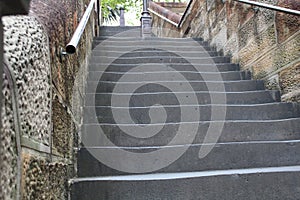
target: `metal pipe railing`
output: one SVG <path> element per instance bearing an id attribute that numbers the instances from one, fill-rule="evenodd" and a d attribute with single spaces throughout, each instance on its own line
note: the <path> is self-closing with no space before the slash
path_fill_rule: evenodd
<path id="1" fill-rule="evenodd" d="M 193 2 L 193 0 L 190 0 L 188 4 L 186 9 L 185 10 L 185 11 L 180 20 L 177 27 L 180 28 L 181 28 L 182 25 L 186 17 L 189 12 L 191 6 Z"/>
<path id="2" fill-rule="evenodd" d="M 235 1 L 246 4 L 256 6 L 273 10 L 286 13 L 289 14 L 300 15 L 300 11 L 286 8 L 278 6 L 274 6 L 269 4 L 257 2 L 252 1 L 248 0 L 233 0 Z M 187 15 L 190 11 L 189 11 L 191 6 L 193 2 L 193 0 L 190 0 L 185 11 L 180 20 L 178 24 L 158 13 L 154 12 L 152 11 L 154 10 L 148 9 L 151 13 L 152 13 L 169 22 L 174 25 L 178 28 L 182 28 L 181 27 L 184 22 Z M 223 2 L 225 2 L 224 0 Z"/>
<path id="3" fill-rule="evenodd" d="M 289 14 L 300 15 L 300 11 L 286 8 L 278 6 L 276 6 L 264 3 L 256 2 L 248 0 L 233 0 L 241 3 L 243 3 L 256 6 L 265 8 L 281 12 L 287 13 Z"/>
<path id="4" fill-rule="evenodd" d="M 63 53 L 66 54 L 72 54 L 76 52 L 76 49 L 78 45 L 84 31 L 86 27 L 86 25 L 91 15 L 93 9 L 96 2 L 96 0 L 91 0 L 83 16 L 72 37 L 71 41 L 67 44 L 66 48 L 66 52 Z"/>

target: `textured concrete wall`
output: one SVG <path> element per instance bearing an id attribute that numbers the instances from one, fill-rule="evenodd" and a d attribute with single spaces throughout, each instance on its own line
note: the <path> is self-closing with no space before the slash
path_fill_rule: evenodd
<path id="1" fill-rule="evenodd" d="M 3 93 L 2 106 L 3 104 L 1 115 L 2 125 L 1 134 L 0 157 L 1 163 L 0 161 L 1 179 L 1 188 L 0 199 L 16 199 L 17 179 L 16 180 L 17 174 L 17 162 L 16 141 L 16 137 L 15 128 L 13 122 L 13 113 L 11 93 L 11 87 L 9 84 L 8 79 L 5 74 L 3 77 L 3 82 L 2 89 Z"/>
<path id="2" fill-rule="evenodd" d="M 75 174 L 75 162 L 74 148 L 78 147 L 79 132 L 82 119 L 81 110 L 83 103 L 84 88 L 87 71 L 88 58 L 91 52 L 91 46 L 94 30 L 94 16 L 91 17 L 80 43 L 76 54 L 66 56 L 60 59 L 59 54 L 69 41 L 89 1 L 85 0 L 32 0 L 29 16 L 3 17 L 4 29 L 4 55 L 16 80 L 16 91 L 18 98 L 16 102 L 20 115 L 20 136 L 22 151 L 20 155 L 21 160 L 21 187 L 22 199 L 67 199 L 67 180 Z M 16 140 L 15 126 L 16 118 L 12 109 L 13 100 L 11 93 L 13 88 L 4 75 L 3 91 L 4 97 L 3 102 L 4 106 L 1 113 L 3 125 L 1 137 L 1 152 L 5 152 L 1 157 L 0 170 L 5 173 L 1 173 L 1 190 L 0 199 L 16 199 L 18 171 L 17 162 L 18 158 Z"/>
<path id="3" fill-rule="evenodd" d="M 228 0 L 224 2 L 221 0 L 195 0 L 187 17 L 180 29 L 171 26 L 154 15 L 153 20 L 154 33 L 160 35 L 176 37 L 198 37 L 210 42 L 211 45 L 216 46 L 217 50 L 222 52 L 226 55 L 232 56 L 232 61 L 236 63 L 240 63 L 242 69 L 246 69 L 251 71 L 255 79 L 264 79 L 269 89 L 280 89 L 283 95 L 282 99 L 286 101 L 299 101 L 300 95 L 299 73 L 300 53 L 300 17 L 270 10 L 239 3 L 232 0 Z M 293 9 L 300 10 L 300 2 L 293 0 L 258 0 L 261 2 Z M 157 31 L 161 26 L 169 27 L 173 30 L 170 35 L 167 31 Z"/>

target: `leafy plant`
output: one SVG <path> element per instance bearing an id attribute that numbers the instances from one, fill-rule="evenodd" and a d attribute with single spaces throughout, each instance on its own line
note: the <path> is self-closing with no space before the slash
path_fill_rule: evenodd
<path id="1" fill-rule="evenodd" d="M 113 21 L 117 21 L 117 20 L 120 15 L 120 8 L 124 8 L 125 10 L 125 12 L 129 10 L 129 8 L 140 6 L 140 2 L 138 2 L 143 0 L 102 0 L 101 2 L 102 12 L 102 16 L 104 20 L 104 21 L 108 22 Z"/>

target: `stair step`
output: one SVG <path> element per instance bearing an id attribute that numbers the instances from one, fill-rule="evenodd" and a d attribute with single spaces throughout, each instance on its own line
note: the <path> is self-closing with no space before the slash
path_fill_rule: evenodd
<path id="1" fill-rule="evenodd" d="M 192 63 L 194 64 L 186 63 L 169 63 L 165 64 L 163 63 L 161 64 L 154 64 L 156 65 L 150 64 L 149 65 L 145 64 L 143 65 L 143 69 L 145 66 L 149 66 L 149 69 L 154 68 L 160 67 L 160 71 L 183 71 L 188 72 L 186 71 L 199 72 L 218 72 L 235 71 L 239 70 L 239 65 L 230 63 L 225 63 L 205 64 L 198 63 L 198 64 Z M 141 66 L 141 64 L 121 64 L 113 63 L 108 66 L 107 64 L 95 63 L 91 62 L 89 66 L 89 72 L 98 71 L 118 72 L 128 72 L 128 71 L 133 69 L 133 68 Z"/>
<path id="2" fill-rule="evenodd" d="M 164 50 L 156 49 L 149 50 L 145 49 L 140 49 L 142 50 L 137 50 L 129 52 L 126 52 L 126 58 L 133 58 L 137 57 L 164 56 L 164 57 L 172 55 L 177 55 L 177 57 L 184 57 L 182 58 L 189 57 L 198 57 L 196 58 L 203 57 L 211 56 L 213 57 L 220 56 L 219 52 L 213 51 L 192 51 L 188 52 L 176 51 L 168 52 Z M 113 57 L 117 59 L 118 58 L 124 54 L 124 51 L 105 51 L 100 48 L 100 50 L 96 49 L 92 52 L 92 56 L 95 57 L 100 56 L 105 57 Z"/>
<path id="3" fill-rule="evenodd" d="M 113 41 L 117 42 L 130 41 L 160 41 L 177 42 L 191 42 L 189 41 L 203 42 L 203 39 L 201 38 L 179 38 L 161 37 L 153 37 L 141 38 L 133 37 L 123 36 L 115 37 L 101 36 L 97 36 L 99 37 L 94 37 L 93 41 L 99 41 L 101 42 L 105 40 Z"/>
<path id="4" fill-rule="evenodd" d="M 134 46 L 130 46 L 129 47 L 130 42 L 128 42 L 129 44 L 127 45 L 124 44 L 124 46 L 118 45 L 114 45 L 116 46 L 110 45 L 98 44 L 94 43 L 94 45 L 93 49 L 96 50 L 101 51 L 99 50 L 106 51 L 116 51 L 131 52 L 137 50 L 145 50 L 151 48 L 158 50 L 159 49 L 170 52 L 181 51 L 185 51 L 187 52 L 192 51 L 190 52 L 199 51 L 215 51 L 215 48 L 208 46 L 204 46 L 200 44 L 196 46 L 188 46 L 190 45 L 184 46 L 180 46 L 180 47 L 169 44 L 160 45 L 159 43 L 155 45 L 156 44 L 152 45 L 151 43 L 148 44 L 144 43 L 146 44 L 140 43 L 142 44 Z"/>
<path id="5" fill-rule="evenodd" d="M 264 85 L 263 81 L 257 80 L 244 80 L 236 81 L 216 82 L 210 81 L 212 82 L 206 81 L 186 81 L 182 81 L 174 82 L 169 81 L 163 82 L 164 81 L 158 82 L 159 81 L 153 82 L 120 82 L 88 81 L 86 91 L 88 93 L 110 93 L 113 91 L 119 93 L 124 93 L 135 92 L 138 88 L 138 92 L 142 93 L 149 92 L 169 92 L 171 87 L 172 92 L 186 92 L 207 91 L 214 92 L 212 91 L 227 92 L 249 91 L 260 90 L 264 90 Z M 115 89 L 116 85 L 120 88 L 123 90 Z"/>
<path id="6" fill-rule="evenodd" d="M 300 193 L 300 105 L 295 103 L 281 103 L 279 91 L 265 91 L 264 81 L 252 80 L 249 71 L 239 72 L 239 65 L 230 63 L 230 57 L 223 56 L 202 39 L 184 38 L 141 38 L 140 27 L 100 27 L 100 37 L 94 38 L 84 99 L 85 105 L 83 109 L 83 125 L 81 131 L 81 146 L 77 153 L 77 178 L 70 179 L 70 199 L 75 200 L 91 200 L 95 199 L 116 200 L 149 199 L 184 200 L 207 199 L 237 200 L 268 199 L 299 199 Z"/>
<path id="7" fill-rule="evenodd" d="M 205 57 L 197 58 L 193 57 L 185 58 L 175 56 L 173 57 L 170 56 L 166 57 L 161 56 L 145 57 L 137 57 L 133 59 L 132 57 L 126 57 L 126 53 L 123 58 L 123 56 L 118 58 L 113 57 L 109 57 L 103 56 L 92 57 L 90 61 L 94 63 L 100 63 L 109 65 L 113 62 L 115 64 L 142 64 L 144 63 L 148 65 L 153 64 L 162 64 L 166 65 L 170 63 L 188 63 L 193 65 L 195 62 L 195 64 L 199 63 L 204 64 L 225 63 L 229 63 L 231 58 L 227 57 L 220 56 L 214 57 Z"/>
<path id="8" fill-rule="evenodd" d="M 185 137 L 194 137 L 189 140 L 195 144 L 199 144 L 203 142 L 204 138 L 207 134 L 209 126 L 223 127 L 218 140 L 219 143 L 232 142 L 271 141 L 296 140 L 299 139 L 300 133 L 300 118 L 291 118 L 293 119 L 275 120 L 265 120 L 255 121 L 247 120 L 221 121 L 205 122 L 183 123 L 171 123 L 151 125 L 143 127 L 137 124 L 132 125 L 112 124 L 85 124 L 82 129 L 82 141 L 84 142 L 84 146 L 106 146 L 106 138 L 110 140 L 114 145 L 122 147 L 138 147 L 163 146 L 168 144 L 176 135 L 180 133 L 178 129 L 181 126 L 198 126 L 198 129 L 196 133 L 192 133 L 193 128 L 188 132 L 185 133 Z M 145 131 L 147 134 L 151 131 L 155 132 L 152 137 L 141 138 L 141 136 L 146 136 Z M 172 142 L 173 145 L 183 145 L 185 141 Z M 139 137 L 134 137 L 135 134 Z"/>
<path id="9" fill-rule="evenodd" d="M 114 106 L 120 106 L 130 99 L 130 105 L 134 107 L 142 105 L 150 105 L 157 101 L 158 103 L 162 98 L 166 102 L 171 103 L 178 99 L 188 99 L 192 96 L 197 96 L 198 103 L 201 105 L 204 104 L 211 104 L 211 97 L 219 99 L 226 95 L 226 104 L 258 104 L 276 102 L 280 102 L 280 95 L 279 91 L 273 91 L 259 90 L 257 91 L 235 92 L 222 93 L 212 92 L 178 92 L 176 93 L 172 92 L 134 93 L 104 93 L 90 94 L 86 94 L 85 101 L 85 105 L 88 106 L 98 105 L 105 106 L 110 106 L 112 97 L 114 98 Z"/>
<path id="10" fill-rule="evenodd" d="M 131 81 L 160 81 L 167 80 L 174 81 L 178 80 L 178 71 L 171 71 L 173 70 L 165 71 L 157 71 L 152 68 L 146 67 L 146 68 L 131 72 L 132 71 L 126 72 L 105 72 L 101 71 L 89 73 L 88 80 L 91 81 L 97 81 L 101 78 L 102 81 L 117 81 L 125 75 L 126 76 L 126 80 Z M 179 73 L 187 80 L 205 80 L 216 80 L 221 79 L 225 81 L 246 79 L 244 78 L 250 79 L 246 72 L 233 71 L 227 72 L 198 72 L 188 71 Z"/>
<path id="11" fill-rule="evenodd" d="M 113 113 L 118 114 L 118 124 L 130 124 L 134 123 L 139 124 L 153 124 L 187 122 L 194 122 L 199 120 L 202 121 L 229 120 L 269 120 L 276 119 L 297 118 L 300 114 L 300 110 L 298 104 L 286 103 L 253 104 L 245 105 L 188 105 L 188 102 L 184 105 L 166 105 L 163 98 L 162 101 L 157 106 L 149 105 L 151 106 L 131 107 L 125 107 L 128 102 L 124 102 L 123 107 L 99 106 L 98 105 L 89 107 L 87 105 L 84 110 L 85 123 L 105 123 L 114 124 L 116 119 Z M 149 114 L 151 111 L 151 118 L 156 121 L 151 121 Z M 190 116 L 186 114 L 190 112 Z M 96 110 L 96 116 L 94 115 Z"/>
<path id="12" fill-rule="evenodd" d="M 103 26 L 101 27 L 100 28 L 100 36 L 113 36 L 118 34 L 123 33 L 123 36 L 126 33 L 130 33 L 130 35 L 132 35 L 136 34 L 136 36 L 140 36 L 140 27 L 136 26 L 128 26 L 124 27 L 116 26 Z"/>
<path id="13" fill-rule="evenodd" d="M 173 200 L 194 200 L 198 199 L 242 200 L 266 199 L 270 200 L 280 199 L 291 200 L 298 199 L 300 195 L 299 185 L 300 185 L 300 171 L 299 166 L 292 166 L 288 167 L 261 168 L 257 169 L 237 169 L 231 170 L 185 173 L 152 174 L 128 176 L 99 177 L 91 178 L 80 178 L 71 180 L 71 195 L 73 200 L 97 200 L 101 199 L 110 200 L 131 200 L 135 199 L 142 200 L 152 200 L 156 199 Z"/>
<path id="14" fill-rule="evenodd" d="M 146 40 L 141 38 L 136 38 L 121 40 L 116 40 L 112 38 L 109 38 L 105 40 L 100 40 L 98 39 L 93 41 L 93 45 L 97 45 L 101 43 L 101 46 L 127 46 L 139 46 L 143 45 L 148 46 L 171 46 L 176 47 L 180 49 L 183 46 L 200 46 L 198 45 L 205 46 L 209 46 L 209 43 L 205 41 L 190 39 L 183 39 L 171 40 L 159 39 L 155 38 Z"/>
<path id="15" fill-rule="evenodd" d="M 300 159 L 299 155 L 300 145 L 300 141 L 276 141 L 254 142 L 228 143 L 206 144 L 181 145 L 133 148 L 131 147 L 97 147 L 81 148 L 78 152 L 78 177 L 107 176 L 126 174 L 144 173 L 148 172 L 155 173 L 190 172 L 212 170 L 222 170 L 265 167 L 280 166 L 300 165 Z M 199 158 L 199 152 L 206 148 L 213 149 L 203 158 Z M 113 163 L 113 168 L 109 167 L 109 163 Z M 105 164 L 98 161 L 105 161 Z"/>

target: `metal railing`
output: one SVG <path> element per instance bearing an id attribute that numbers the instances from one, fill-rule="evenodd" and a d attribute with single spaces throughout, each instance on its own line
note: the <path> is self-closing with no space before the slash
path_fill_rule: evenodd
<path id="1" fill-rule="evenodd" d="M 272 10 L 289 14 L 300 15 L 300 11 L 286 8 L 278 6 L 276 6 L 264 3 L 256 2 L 248 0 L 233 0 L 240 3 L 244 3 L 249 5 L 256 6 Z M 177 23 L 154 11 L 150 9 L 147 9 L 152 13 L 165 20 L 174 25 L 178 28 L 182 28 L 181 27 L 185 20 L 187 15 L 190 11 L 191 6 L 193 2 L 193 0 L 190 0 L 188 3 L 184 13 L 183 14 L 180 19 L 179 23 Z M 174 0 L 168 0 L 164 2 L 171 2 Z M 161 0 L 156 0 L 152 2 L 158 2 Z M 222 1 L 225 2 L 226 0 Z M 173 1 L 177 2 L 175 0 Z M 185 0 L 181 0 L 183 1 Z"/>
<path id="2" fill-rule="evenodd" d="M 264 3 L 256 2 L 248 0 L 233 0 L 241 3 L 244 3 L 250 5 L 256 6 L 269 9 L 276 11 L 287 13 L 289 14 L 300 15 L 300 11 L 286 8 L 278 6 L 276 6 Z"/>
<path id="3" fill-rule="evenodd" d="M 63 55 L 76 53 L 76 50 L 83 33 L 86 27 L 88 20 L 89 20 L 94 7 L 98 7 L 98 5 L 96 5 L 96 2 L 99 2 L 95 0 L 91 0 L 83 16 L 80 21 L 80 22 L 75 31 L 70 42 L 68 43 L 66 47 L 66 51 L 61 53 L 63 54 Z"/>

